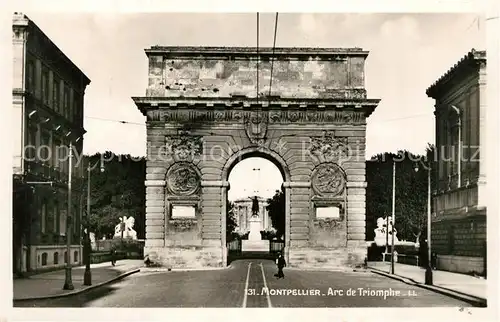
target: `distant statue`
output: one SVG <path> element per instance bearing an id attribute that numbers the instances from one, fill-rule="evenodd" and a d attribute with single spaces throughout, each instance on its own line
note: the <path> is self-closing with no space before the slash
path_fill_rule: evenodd
<path id="1" fill-rule="evenodd" d="M 378 247 L 379 246 L 384 246 L 386 245 L 387 237 L 390 245 L 392 241 L 392 224 L 389 220 L 388 226 L 387 224 L 387 220 L 382 217 L 381 217 L 377 219 L 377 228 L 373 231 L 375 232 L 375 236 L 374 240 Z M 397 232 L 394 228 L 394 242 L 397 243 L 398 241 L 397 236 L 396 238 Z"/>
<path id="2" fill-rule="evenodd" d="M 254 217 L 258 217 L 259 215 L 259 202 L 257 197 L 256 195 L 253 199 L 252 206 L 252 216 Z"/>
<path id="3" fill-rule="evenodd" d="M 133 227 L 135 223 L 135 219 L 132 216 L 127 218 L 125 215 L 124 217 L 120 218 L 120 223 L 115 226 L 115 231 L 114 238 L 120 238 L 123 236 L 123 238 L 137 239 L 137 234 Z M 123 231 L 123 235 L 122 234 Z"/>

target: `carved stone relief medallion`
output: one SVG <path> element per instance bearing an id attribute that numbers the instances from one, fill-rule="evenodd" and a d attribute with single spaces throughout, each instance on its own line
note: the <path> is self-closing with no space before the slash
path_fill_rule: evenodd
<path id="1" fill-rule="evenodd" d="M 311 137 L 311 141 L 310 150 L 311 154 L 329 161 L 336 162 L 341 159 L 345 159 L 349 157 L 350 151 L 347 137 L 335 137 L 333 132 L 325 132 L 322 137 Z"/>
<path id="2" fill-rule="evenodd" d="M 323 163 L 318 166 L 313 172 L 312 177 L 312 186 L 314 190 L 318 195 L 323 196 L 327 196 L 332 197 L 340 195 L 345 189 L 346 181 L 344 174 L 342 170 L 337 164 L 331 163 Z"/>
<path id="3" fill-rule="evenodd" d="M 200 155 L 202 151 L 202 143 L 201 136 L 193 136 L 187 131 L 181 131 L 178 136 L 166 136 L 166 146 L 167 152 L 174 156 L 180 160 L 187 160 L 197 155 Z"/>
<path id="4" fill-rule="evenodd" d="M 177 195 L 191 195 L 197 192 L 200 186 L 200 177 L 192 164 L 183 162 L 173 164 L 167 172 L 167 185 L 170 192 Z"/>

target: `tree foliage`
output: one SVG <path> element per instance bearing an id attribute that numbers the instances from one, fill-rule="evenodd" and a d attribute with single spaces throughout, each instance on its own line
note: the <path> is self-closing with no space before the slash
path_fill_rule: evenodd
<path id="1" fill-rule="evenodd" d="M 233 203 L 228 200 L 226 200 L 226 241 L 229 241 L 233 239 L 235 230 L 237 226 L 236 219 L 235 221 L 234 207 L 234 203 Z"/>
<path id="2" fill-rule="evenodd" d="M 91 171 L 91 212 L 89 218 L 90 231 L 95 232 L 97 238 L 112 238 L 114 234 L 114 228 L 119 222 L 119 218 L 125 216 L 129 217 L 132 216 L 135 220 L 134 229 L 137 233 L 137 237 L 141 239 L 145 238 L 145 159 L 141 158 L 133 157 L 129 155 L 116 155 L 111 152 L 107 152 L 103 154 L 98 153 L 87 158 L 92 166 L 97 163 L 96 168 Z M 104 160 L 104 172 L 99 171 L 99 163 L 101 159 Z"/>
<path id="3" fill-rule="evenodd" d="M 276 230 L 277 236 L 285 236 L 285 196 L 282 190 L 276 190 L 275 195 L 267 200 L 268 204 L 266 208 L 270 217 L 272 225 Z"/>
<path id="4" fill-rule="evenodd" d="M 428 174 L 425 166 L 431 166 L 431 192 L 435 187 L 434 146 L 428 145 L 426 155 L 415 155 L 407 151 L 400 151 L 396 154 L 386 153 L 375 155 L 366 165 L 366 177 L 367 181 L 366 198 L 366 216 L 367 220 L 366 235 L 367 240 L 373 240 L 377 217 L 392 216 L 392 197 L 393 159 L 396 165 L 395 176 L 395 227 L 399 239 L 415 241 L 425 229 L 427 224 L 427 208 Z M 414 171 L 417 165 L 420 171 Z"/>

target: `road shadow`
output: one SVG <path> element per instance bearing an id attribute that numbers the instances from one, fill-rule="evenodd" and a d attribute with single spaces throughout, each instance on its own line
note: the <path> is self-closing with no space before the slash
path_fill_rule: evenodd
<path id="1" fill-rule="evenodd" d="M 66 308 L 85 307 L 87 303 L 109 295 L 115 293 L 118 288 L 110 284 L 86 291 L 80 294 L 67 296 L 63 297 L 50 299 L 30 300 L 13 300 L 13 307 L 30 307 L 34 308 L 51 307 L 62 307 Z"/>

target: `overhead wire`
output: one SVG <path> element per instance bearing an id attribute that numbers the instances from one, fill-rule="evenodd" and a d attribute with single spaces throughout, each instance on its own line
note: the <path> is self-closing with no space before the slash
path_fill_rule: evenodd
<path id="1" fill-rule="evenodd" d="M 273 69 L 275 57 L 276 40 L 277 36 L 278 16 L 278 11 L 276 14 L 275 20 L 274 37 L 272 51 L 271 61 L 270 76 L 269 95 L 269 100 L 272 94 L 272 87 L 273 73 Z"/>
<path id="2" fill-rule="evenodd" d="M 257 103 L 259 99 L 259 59 L 260 61 L 259 52 L 259 12 L 257 12 L 257 17 L 256 15 L 257 20 L 256 25 L 257 30 L 256 31 L 256 43 L 257 41 L 256 48 L 257 59 L 256 68 L 256 91 Z"/>

